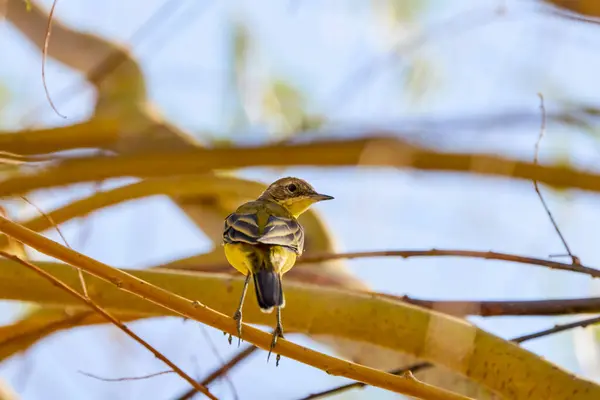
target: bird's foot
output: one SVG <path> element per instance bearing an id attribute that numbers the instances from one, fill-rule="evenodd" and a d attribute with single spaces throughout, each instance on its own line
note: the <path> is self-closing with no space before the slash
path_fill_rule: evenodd
<path id="1" fill-rule="evenodd" d="M 234 313 L 233 318 L 236 322 L 238 337 L 238 347 L 239 347 L 241 343 L 242 327 L 242 314 L 240 310 L 238 310 Z M 228 340 L 228 341 L 231 346 L 232 340 L 232 336 L 230 333 Z"/>
<path id="2" fill-rule="evenodd" d="M 273 333 L 272 340 L 267 360 L 268 363 L 271 354 L 273 350 L 277 343 L 278 338 L 284 338 L 283 332 L 283 328 L 281 326 L 277 326 Z M 278 353 L 276 359 L 276 366 L 278 366 L 280 361 L 281 357 Z"/>

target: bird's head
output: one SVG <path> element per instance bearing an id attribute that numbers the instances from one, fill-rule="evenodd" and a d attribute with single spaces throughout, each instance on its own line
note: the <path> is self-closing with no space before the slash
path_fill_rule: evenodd
<path id="1" fill-rule="evenodd" d="M 278 180 L 271 184 L 262 194 L 258 200 L 266 200 L 275 202 L 283 206 L 293 215 L 297 217 L 307 210 L 313 204 L 320 201 L 333 199 L 333 197 L 328 195 L 320 194 L 308 183 L 301 179 L 293 177 L 286 177 Z"/>

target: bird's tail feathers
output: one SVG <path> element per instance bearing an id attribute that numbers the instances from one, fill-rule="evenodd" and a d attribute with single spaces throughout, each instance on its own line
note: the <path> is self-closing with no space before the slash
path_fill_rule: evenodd
<path id="1" fill-rule="evenodd" d="M 281 274 L 271 269 L 260 268 L 253 273 L 254 285 L 258 304 L 261 310 L 266 313 L 271 313 L 274 307 L 279 307 L 283 308 L 285 305 L 285 300 L 283 294 L 281 280 Z"/>

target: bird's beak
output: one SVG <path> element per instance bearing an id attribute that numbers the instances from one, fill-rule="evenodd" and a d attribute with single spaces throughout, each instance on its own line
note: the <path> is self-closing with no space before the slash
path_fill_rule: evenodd
<path id="1" fill-rule="evenodd" d="M 316 193 L 314 194 L 312 194 L 311 197 L 312 199 L 318 202 L 318 201 L 331 200 L 335 198 L 332 196 Z"/>

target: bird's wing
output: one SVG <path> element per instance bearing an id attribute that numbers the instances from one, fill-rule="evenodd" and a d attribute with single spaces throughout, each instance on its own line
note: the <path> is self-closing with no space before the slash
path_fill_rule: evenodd
<path id="1" fill-rule="evenodd" d="M 237 212 L 231 214 L 226 218 L 223 237 L 225 243 L 236 243 L 259 244 L 282 246 L 289 248 L 298 254 L 302 253 L 304 245 L 304 231 L 300 224 L 293 218 L 279 215 L 275 215 L 266 209 L 259 209 L 254 212 L 249 212 L 245 213 Z"/>
<path id="2" fill-rule="evenodd" d="M 304 232 L 302 226 L 293 218 L 270 215 L 267 221 L 263 234 L 258 241 L 263 244 L 284 246 L 293 249 L 298 254 L 302 253 L 304 246 Z"/>

